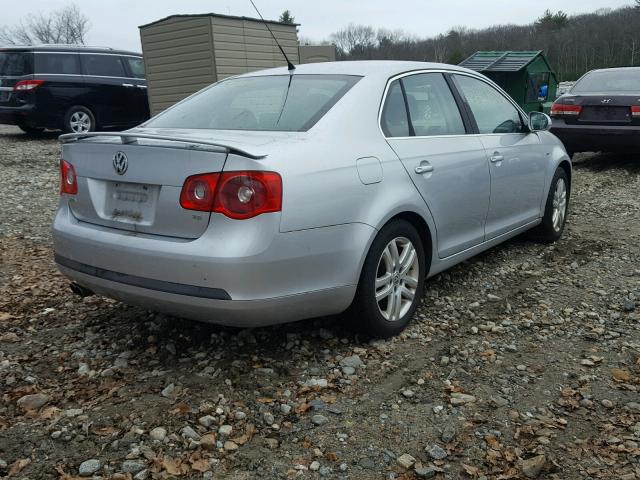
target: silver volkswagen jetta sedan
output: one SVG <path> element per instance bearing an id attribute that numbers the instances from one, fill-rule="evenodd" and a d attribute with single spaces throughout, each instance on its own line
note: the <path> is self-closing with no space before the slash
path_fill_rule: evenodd
<path id="1" fill-rule="evenodd" d="M 55 260 L 78 294 L 97 293 L 155 310 L 209 322 L 238 326 L 256 326 L 346 312 L 364 332 L 380 336 L 396 335 L 407 325 L 421 300 L 425 279 L 533 227 L 542 241 L 556 241 L 563 232 L 570 190 L 571 164 L 561 142 L 548 132 L 551 120 L 542 113 L 525 114 L 501 89 L 482 75 L 455 66 L 412 62 L 367 61 L 299 65 L 292 74 L 284 68 L 256 72 L 220 81 L 172 107 L 137 128 L 124 132 L 63 135 L 60 205 L 54 222 Z"/>

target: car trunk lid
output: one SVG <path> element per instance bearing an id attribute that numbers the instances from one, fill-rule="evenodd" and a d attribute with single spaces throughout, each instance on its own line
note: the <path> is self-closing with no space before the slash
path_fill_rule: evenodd
<path id="1" fill-rule="evenodd" d="M 592 94 L 576 95 L 565 98 L 563 103 L 580 107 L 580 113 L 573 118 L 567 118 L 566 122 L 570 124 L 585 124 L 622 125 L 640 124 L 640 117 L 636 114 L 638 106 L 640 106 L 640 94 L 630 95 L 611 95 L 594 93 L 596 94 Z"/>
<path id="2" fill-rule="evenodd" d="M 179 203 L 181 188 L 188 176 L 205 172 L 221 172 L 228 154 L 221 146 L 202 149 L 189 148 L 189 143 L 169 142 L 140 138 L 136 143 L 124 144 L 113 138 L 94 138 L 63 146 L 63 158 L 74 166 L 78 182 L 78 194 L 69 197 L 69 207 L 74 216 L 80 221 L 112 228 L 141 233 L 191 239 L 198 238 L 207 228 L 210 216 L 209 212 L 196 212 L 183 209 Z"/>

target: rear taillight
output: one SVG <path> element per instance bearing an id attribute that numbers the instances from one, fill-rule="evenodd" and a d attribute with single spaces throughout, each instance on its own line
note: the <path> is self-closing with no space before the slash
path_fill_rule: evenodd
<path id="1" fill-rule="evenodd" d="M 577 105 L 564 104 L 558 103 L 554 103 L 551 108 L 550 113 L 551 116 L 578 116 L 581 112 L 583 106 Z"/>
<path id="2" fill-rule="evenodd" d="M 633 106 L 631 108 L 633 118 L 634 117 L 640 117 L 640 106 Z"/>
<path id="3" fill-rule="evenodd" d="M 280 211 L 282 206 L 282 181 L 280 175 L 274 172 L 250 171 L 237 171 L 231 172 L 204 174 L 188 177 L 184 183 L 180 197 L 180 204 L 184 209 L 222 213 L 228 217 L 235 219 L 248 219 L 264 213 Z"/>
<path id="4" fill-rule="evenodd" d="M 45 80 L 38 80 L 35 79 L 31 80 L 23 80 L 18 82 L 14 85 L 13 90 L 17 92 L 20 91 L 28 91 L 33 90 L 43 84 Z"/>
<path id="5" fill-rule="evenodd" d="M 60 165 L 60 193 L 63 194 L 76 195 L 78 190 L 77 177 L 73 165 L 61 158 Z"/>
<path id="6" fill-rule="evenodd" d="M 180 197 L 180 204 L 184 209 L 200 211 L 212 211 L 214 196 L 216 190 L 219 174 L 214 173 L 212 174 L 204 174 L 192 176 L 187 178 L 183 186 Z"/>

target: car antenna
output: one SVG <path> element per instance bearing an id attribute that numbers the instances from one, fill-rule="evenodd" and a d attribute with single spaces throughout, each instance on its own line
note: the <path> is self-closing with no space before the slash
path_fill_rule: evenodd
<path id="1" fill-rule="evenodd" d="M 290 74 L 295 70 L 295 66 L 291 63 L 283 49 L 265 20 L 256 6 L 253 0 L 249 0 L 252 5 L 260 17 L 260 18 L 271 35 L 282 54 L 287 62 L 288 69 Z"/>

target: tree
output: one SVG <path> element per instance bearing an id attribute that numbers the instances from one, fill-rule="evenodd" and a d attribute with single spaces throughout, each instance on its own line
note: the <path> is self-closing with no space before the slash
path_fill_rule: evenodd
<path id="1" fill-rule="evenodd" d="M 292 16 L 289 10 L 285 10 L 279 17 L 279 21 L 282 23 L 290 24 L 294 24 L 295 22 L 295 17 Z"/>
<path id="2" fill-rule="evenodd" d="M 51 43 L 62 44 L 85 44 L 86 36 L 90 26 L 89 19 L 79 9 L 76 4 L 68 4 L 60 9 L 52 11 L 47 14 L 40 13 L 30 15 L 23 19 L 16 25 L 11 27 L 5 26 L 0 27 L 0 44 L 14 45 L 21 44 Z"/>
<path id="3" fill-rule="evenodd" d="M 355 50 L 363 51 L 375 44 L 376 33 L 371 26 L 358 25 L 351 23 L 346 27 L 331 35 L 331 40 L 342 52 L 346 54 Z"/>
<path id="4" fill-rule="evenodd" d="M 535 23 L 536 28 L 540 30 L 559 30 L 567 26 L 569 21 L 568 16 L 565 12 L 561 11 L 554 13 L 547 9 L 544 13 Z"/>

